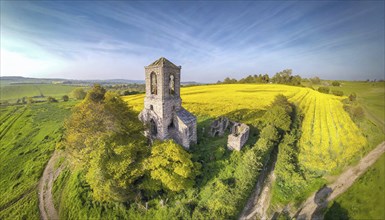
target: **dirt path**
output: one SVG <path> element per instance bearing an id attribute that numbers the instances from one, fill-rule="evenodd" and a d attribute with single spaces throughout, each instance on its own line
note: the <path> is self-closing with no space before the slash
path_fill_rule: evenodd
<path id="1" fill-rule="evenodd" d="M 255 188 L 248 201 L 245 207 L 239 217 L 240 220 L 256 219 L 267 219 L 267 215 L 266 212 L 268 208 L 270 203 L 271 193 L 270 194 L 271 189 L 271 185 L 275 178 L 275 176 L 273 172 L 274 170 L 277 157 L 277 153 L 275 149 L 271 155 L 272 155 L 268 164 L 267 168 L 263 170 L 258 178 Z"/>
<path id="2" fill-rule="evenodd" d="M 46 220 L 52 220 L 59 219 L 58 213 L 54 206 L 54 204 L 52 192 L 52 188 L 54 180 L 57 178 L 60 173 L 62 169 L 62 167 L 57 168 L 55 171 L 54 167 L 59 155 L 60 154 L 55 151 L 51 158 L 50 159 L 43 173 L 43 175 L 40 180 L 38 188 L 39 206 L 40 213 L 41 219 Z"/>
<path id="3" fill-rule="evenodd" d="M 323 212 L 327 206 L 329 201 L 331 201 L 344 192 L 363 174 L 364 174 L 367 169 L 374 164 L 385 151 L 385 142 L 383 142 L 379 145 L 364 157 L 360 161 L 357 165 L 348 169 L 339 176 L 336 181 L 331 184 L 324 187 L 315 193 L 306 200 L 301 207 L 294 217 L 298 219 L 323 219 Z"/>

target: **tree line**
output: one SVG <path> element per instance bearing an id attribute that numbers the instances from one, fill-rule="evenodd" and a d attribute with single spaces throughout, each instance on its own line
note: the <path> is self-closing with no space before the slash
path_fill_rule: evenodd
<path id="1" fill-rule="evenodd" d="M 219 81 L 216 83 L 221 84 L 231 84 L 242 83 L 240 84 L 247 83 L 262 83 L 260 84 L 267 83 L 271 83 L 282 84 L 298 86 L 302 84 L 301 83 L 302 78 L 298 75 L 293 75 L 291 69 L 287 69 L 277 73 L 272 77 L 270 78 L 268 74 L 250 75 L 246 77 L 239 80 L 237 80 L 233 78 L 226 77 L 223 81 L 223 82 Z"/>

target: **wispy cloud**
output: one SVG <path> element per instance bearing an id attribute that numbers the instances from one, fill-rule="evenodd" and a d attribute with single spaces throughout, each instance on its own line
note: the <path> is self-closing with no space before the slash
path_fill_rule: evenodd
<path id="1" fill-rule="evenodd" d="M 384 78 L 384 2 L 226 2 L 91 2 L 39 2 L 3 1 L 1 5 L 1 75 L 10 75 L 57 76 L 71 78 L 124 78 L 139 79 L 143 78 L 143 67 L 162 55 L 183 67 L 183 80 L 214 81 L 229 76 L 242 78 L 245 74 L 266 73 L 273 74 L 285 68 L 291 68 L 307 77 L 315 74 L 327 78 L 343 77 L 347 79 Z M 17 58 L 21 63 L 23 59 L 31 68 L 18 69 L 14 62 L 8 61 Z M 40 67 L 46 62 L 47 69 Z"/>

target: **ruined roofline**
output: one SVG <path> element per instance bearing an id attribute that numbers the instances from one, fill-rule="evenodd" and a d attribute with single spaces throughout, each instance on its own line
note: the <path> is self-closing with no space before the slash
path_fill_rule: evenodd
<path id="1" fill-rule="evenodd" d="M 160 58 L 149 65 L 144 67 L 147 69 L 147 68 L 160 67 L 169 67 L 177 69 L 181 69 L 181 66 L 178 66 L 174 64 L 170 61 L 167 59 L 163 57 Z"/>

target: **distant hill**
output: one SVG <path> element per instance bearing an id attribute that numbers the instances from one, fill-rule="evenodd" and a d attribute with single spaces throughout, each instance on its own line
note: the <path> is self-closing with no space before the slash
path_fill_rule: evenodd
<path id="1" fill-rule="evenodd" d="M 145 84 L 144 80 L 135 80 L 121 79 L 93 80 L 80 80 L 74 79 L 52 78 L 33 78 L 17 76 L 4 76 L 0 77 L 0 84 L 3 85 L 27 84 L 56 84 L 79 85 L 84 86 L 91 85 L 97 83 L 102 85 L 123 84 Z M 181 84 L 185 85 L 189 85 L 200 84 L 194 81 L 189 81 L 187 82 L 182 82 Z"/>
<path id="2" fill-rule="evenodd" d="M 119 79 L 97 80 L 80 80 L 74 79 L 52 78 L 34 78 L 15 76 L 2 76 L 4 77 L 0 77 L 0 81 L 2 85 L 23 84 L 63 84 L 84 85 L 89 85 L 97 83 L 104 85 L 107 84 L 144 84 L 144 80 L 135 80 Z"/>

